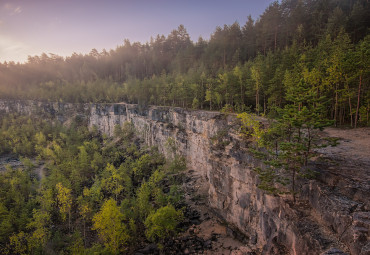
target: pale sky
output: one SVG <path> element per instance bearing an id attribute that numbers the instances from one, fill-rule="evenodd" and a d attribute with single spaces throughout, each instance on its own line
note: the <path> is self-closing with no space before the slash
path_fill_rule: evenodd
<path id="1" fill-rule="evenodd" d="M 138 41 L 143 43 L 150 41 L 150 37 L 159 34 L 167 35 L 181 24 L 185 26 L 193 41 L 197 41 L 200 35 L 206 40 L 215 30 L 216 26 L 230 25 L 236 21 L 243 27 L 249 14 L 256 20 L 273 0 L 125 0 L 0 0 L 0 62 L 9 61 L 22 62 L 26 61 L 28 56 L 40 55 L 44 52 L 65 56 L 70 56 L 73 52 L 86 54 L 95 47 L 99 52 L 103 49 L 111 50 L 123 44 L 124 39 L 128 39 L 132 42 Z"/>

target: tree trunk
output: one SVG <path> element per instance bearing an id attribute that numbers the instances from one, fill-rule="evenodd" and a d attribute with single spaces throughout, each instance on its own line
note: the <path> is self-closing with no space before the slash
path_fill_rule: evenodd
<path id="1" fill-rule="evenodd" d="M 226 89 L 225 98 L 225 103 L 228 104 L 229 103 L 228 100 L 229 99 L 228 96 L 228 86 L 226 81 L 225 91 Z"/>
<path id="2" fill-rule="evenodd" d="M 362 83 L 362 75 L 361 73 L 360 78 L 358 90 L 358 95 L 357 104 L 355 118 L 355 128 L 357 128 L 357 123 L 359 110 L 360 100 L 361 87 Z"/>
<path id="3" fill-rule="evenodd" d="M 274 50 L 276 53 L 277 41 L 277 26 L 275 27 L 274 42 Z"/>
<path id="4" fill-rule="evenodd" d="M 260 91 L 256 90 L 256 107 L 257 115 L 259 115 L 259 92 Z"/>
<path id="5" fill-rule="evenodd" d="M 241 93 L 240 91 L 241 95 L 241 105 L 244 105 L 243 94 L 242 83 L 240 80 L 240 85 Z"/>
<path id="6" fill-rule="evenodd" d="M 203 78 L 201 81 L 201 88 L 202 88 L 201 92 L 203 95 L 204 91 L 203 93 L 204 88 L 203 83 Z M 200 96 L 200 106 L 202 110 L 203 108 L 203 101 Z"/>
<path id="7" fill-rule="evenodd" d="M 84 246 L 86 249 L 86 222 L 84 218 L 83 223 L 84 221 L 83 227 L 84 241 Z"/>
<path id="8" fill-rule="evenodd" d="M 353 127 L 353 121 L 352 110 L 351 101 L 350 94 L 348 98 L 349 100 L 349 109 L 350 113 L 351 127 Z"/>
<path id="9" fill-rule="evenodd" d="M 334 113 L 335 127 L 337 127 L 337 116 L 338 100 L 338 84 L 336 84 L 335 91 L 335 106 Z"/>
<path id="10" fill-rule="evenodd" d="M 307 151 L 306 152 L 304 165 L 307 166 L 308 162 L 308 158 L 310 153 L 311 143 L 312 138 L 311 137 L 311 129 L 309 128 L 307 129 L 308 135 Z"/>
<path id="11" fill-rule="evenodd" d="M 71 209 L 69 209 L 68 215 L 69 213 L 68 222 L 69 228 L 69 232 L 71 232 L 71 226 L 70 228 L 71 222 Z"/>
<path id="12" fill-rule="evenodd" d="M 292 186 L 293 200 L 294 205 L 296 202 L 295 187 L 295 171 L 296 173 L 295 168 L 292 172 Z"/>
<path id="13" fill-rule="evenodd" d="M 278 143 L 276 139 L 275 142 L 275 154 L 277 160 L 278 154 Z"/>

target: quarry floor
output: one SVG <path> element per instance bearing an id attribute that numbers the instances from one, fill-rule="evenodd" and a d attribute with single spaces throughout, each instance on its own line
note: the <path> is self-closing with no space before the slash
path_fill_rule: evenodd
<path id="1" fill-rule="evenodd" d="M 331 160 L 333 164 L 327 168 L 331 171 L 347 179 L 349 179 L 362 184 L 363 187 L 369 191 L 370 185 L 370 129 L 369 127 L 353 129 L 345 128 L 330 128 L 326 128 L 322 135 L 331 137 L 339 138 L 337 146 L 327 147 L 319 151 L 323 156 Z"/>
<path id="2" fill-rule="evenodd" d="M 325 149 L 325 153 L 337 157 L 343 157 L 350 160 L 360 161 L 366 164 L 370 164 L 370 127 L 365 128 L 349 129 L 333 128 L 329 128 L 325 129 L 324 134 L 330 137 L 335 137 L 340 138 L 338 146 L 333 147 L 329 147 Z"/>
<path id="3" fill-rule="evenodd" d="M 182 254 L 204 254 L 227 255 L 256 254 L 246 243 L 241 236 L 220 219 L 214 213 L 207 203 L 207 199 L 208 189 L 207 184 L 196 171 L 189 170 L 187 174 L 188 178 L 184 185 L 184 189 L 190 206 L 200 214 L 200 224 L 193 224 L 182 236 L 196 236 L 210 243 L 209 248 L 195 253 L 190 250 Z M 338 144 L 332 147 L 328 147 L 318 150 L 320 156 L 330 160 L 328 169 L 332 172 L 359 183 L 363 183 L 366 191 L 370 185 L 370 127 L 353 129 L 347 128 L 334 128 L 330 127 L 325 129 L 320 135 L 326 137 L 338 138 Z M 11 155 L 0 156 L 0 172 L 5 170 L 5 165 L 9 164 L 13 169 L 23 165 L 17 158 Z M 40 180 L 43 176 L 43 164 L 37 164 L 36 173 Z"/>

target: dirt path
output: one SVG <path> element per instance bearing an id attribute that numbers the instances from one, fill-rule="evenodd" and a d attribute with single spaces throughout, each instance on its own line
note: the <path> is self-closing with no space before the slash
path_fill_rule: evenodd
<path id="1" fill-rule="evenodd" d="M 38 177 L 39 183 L 39 189 L 41 186 L 42 182 L 41 182 L 42 180 L 45 176 L 45 170 L 44 172 L 45 166 L 46 164 L 43 163 L 41 164 L 37 166 L 36 166 L 34 170 Z"/>

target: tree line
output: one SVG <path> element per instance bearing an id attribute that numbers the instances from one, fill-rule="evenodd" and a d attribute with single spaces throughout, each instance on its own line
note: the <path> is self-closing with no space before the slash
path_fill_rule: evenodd
<path id="1" fill-rule="evenodd" d="M 196 109 L 250 111 L 260 114 L 274 113 L 277 107 L 282 107 L 287 103 L 285 97 L 288 87 L 303 80 L 318 91 L 318 95 L 326 97 L 326 115 L 337 124 L 365 125 L 369 123 L 370 100 L 369 79 L 369 51 L 370 4 L 365 0 L 342 1 L 332 0 L 286 0 L 272 3 L 255 22 L 249 15 L 246 23 L 242 27 L 237 23 L 216 28 L 207 41 L 200 37 L 197 42 L 192 42 L 185 27 L 181 25 L 167 36 L 159 35 L 144 44 L 127 40 L 114 50 L 99 52 L 95 49 L 85 55 L 75 53 L 71 56 L 65 58 L 52 54 L 43 54 L 39 56 L 30 56 L 25 64 L 9 62 L 0 64 L 0 97 L 6 98 L 77 102 L 112 102 L 125 101 L 131 103 L 179 106 Z"/>

